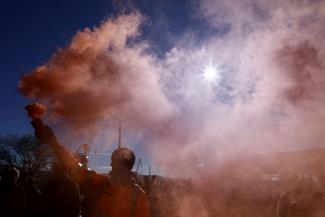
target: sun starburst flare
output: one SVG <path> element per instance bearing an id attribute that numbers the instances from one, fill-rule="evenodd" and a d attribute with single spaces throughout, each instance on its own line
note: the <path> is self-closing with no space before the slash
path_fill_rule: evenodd
<path id="1" fill-rule="evenodd" d="M 214 65 L 210 64 L 207 67 L 206 65 L 204 69 L 203 70 L 203 76 L 204 80 L 212 82 L 218 82 L 220 79 L 220 71 L 218 67 Z"/>

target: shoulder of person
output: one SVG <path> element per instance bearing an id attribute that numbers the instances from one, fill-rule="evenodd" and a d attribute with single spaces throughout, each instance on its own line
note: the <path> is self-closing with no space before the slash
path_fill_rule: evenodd
<path id="1" fill-rule="evenodd" d="M 98 183 L 108 182 L 109 178 L 110 179 L 109 175 L 105 174 L 100 174 L 92 170 L 88 170 L 85 177 L 86 179 L 86 181 L 90 181 Z"/>

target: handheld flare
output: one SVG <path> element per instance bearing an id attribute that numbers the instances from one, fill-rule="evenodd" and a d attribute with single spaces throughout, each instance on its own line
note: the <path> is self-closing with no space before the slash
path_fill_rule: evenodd
<path id="1" fill-rule="evenodd" d="M 35 104 L 30 104 L 26 106 L 25 107 L 26 111 L 27 110 L 29 118 L 30 116 L 32 120 L 37 119 L 38 119 L 42 117 L 46 112 L 46 107 L 43 105 L 39 103 L 33 103 Z"/>
<path id="2" fill-rule="evenodd" d="M 40 132 L 42 129 L 43 131 L 44 125 L 41 119 L 41 118 L 46 112 L 46 107 L 43 105 L 39 103 L 33 103 L 35 104 L 30 104 L 25 106 L 26 111 L 27 109 L 28 116 L 32 119 L 31 123 L 36 132 Z"/>

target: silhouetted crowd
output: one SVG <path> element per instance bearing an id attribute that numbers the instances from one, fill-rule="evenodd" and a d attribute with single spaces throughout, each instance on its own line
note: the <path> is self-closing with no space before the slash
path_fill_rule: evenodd
<path id="1" fill-rule="evenodd" d="M 154 176 L 143 177 L 142 184 L 147 193 L 150 204 L 150 217 L 157 217 L 204 216 L 239 217 L 261 216 L 268 217 L 323 217 L 325 213 L 324 192 L 315 189 L 315 183 L 303 181 L 301 180 L 286 191 L 272 196 L 272 185 L 265 183 L 262 185 L 254 184 L 255 190 L 240 185 L 240 183 L 233 183 L 238 188 L 228 190 L 220 183 L 206 183 L 196 184 L 189 180 L 177 180 Z M 110 190 L 105 190 L 99 189 L 103 194 L 97 194 L 95 188 L 86 188 L 77 184 L 62 165 L 54 163 L 52 176 L 39 188 L 37 183 L 34 179 L 29 177 L 23 172 L 20 174 L 16 168 L 7 168 L 0 173 L 0 217 L 76 217 L 80 216 L 85 217 L 94 216 L 90 214 L 93 209 L 94 200 L 103 203 L 101 207 L 116 207 L 110 199 L 109 201 Z M 119 203 L 125 202 L 126 193 L 119 198 Z M 99 214 L 95 216 L 103 216 Z M 83 190 L 88 189 L 88 192 Z"/>
<path id="2" fill-rule="evenodd" d="M 41 191 L 33 178 L 29 177 L 23 172 L 20 174 L 18 170 L 14 167 L 8 168 L 1 172 L 0 187 L 0 216 L 3 217 L 61 217 L 76 217 L 80 215 L 81 207 L 81 195 L 77 183 L 73 181 L 60 165 L 56 164 L 53 168 L 54 174 L 42 187 Z"/>
<path id="3" fill-rule="evenodd" d="M 95 172 L 80 166 L 70 169 L 60 162 L 53 165 L 52 169 L 46 172 L 53 171 L 51 177 L 47 179 L 42 179 L 43 183 L 39 189 L 36 181 L 24 172 L 19 173 L 17 169 L 13 167 L 9 167 L 3 170 L 0 174 L 0 217 L 76 217 L 80 216 L 85 217 L 149 217 L 149 206 L 146 194 L 137 183 L 138 176 L 131 170 L 135 161 L 135 156 L 133 152 L 126 148 L 119 148 L 112 153 L 112 171 L 106 175 L 98 174 Z"/>

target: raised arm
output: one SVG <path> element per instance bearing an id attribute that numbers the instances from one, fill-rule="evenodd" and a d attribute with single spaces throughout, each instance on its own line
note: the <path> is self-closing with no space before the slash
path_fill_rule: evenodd
<path id="1" fill-rule="evenodd" d="M 34 132 L 36 137 L 41 144 L 45 144 L 50 145 L 54 153 L 58 159 L 69 171 L 73 176 L 81 176 L 88 172 L 88 169 L 79 162 L 63 145 L 61 145 L 59 141 L 55 135 L 53 131 L 49 126 L 44 124 L 40 117 L 45 113 L 45 109 L 42 105 L 38 104 L 33 104 L 25 107 L 28 113 L 32 120 L 31 123 L 35 131 Z M 74 178 L 80 178 L 76 177 Z"/>

